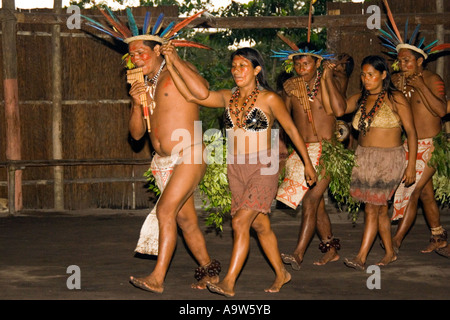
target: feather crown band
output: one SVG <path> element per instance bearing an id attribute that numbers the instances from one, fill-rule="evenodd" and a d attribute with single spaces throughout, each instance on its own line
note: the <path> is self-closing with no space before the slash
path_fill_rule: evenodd
<path id="1" fill-rule="evenodd" d="M 389 49 L 394 51 L 390 51 L 387 53 L 396 56 L 400 50 L 406 48 L 414 51 L 422 55 L 426 60 L 429 54 L 436 52 L 432 50 L 434 45 L 436 44 L 438 40 L 436 40 L 431 43 L 427 45 L 424 44 L 425 40 L 425 37 L 418 39 L 420 24 L 416 26 L 410 37 L 408 39 L 408 19 L 405 25 L 405 30 L 404 34 L 405 42 L 397 31 L 393 31 L 398 28 L 394 27 L 392 29 L 386 22 L 387 31 L 382 30 L 384 29 L 379 29 L 382 35 L 379 36 L 382 41 L 382 45 Z"/>
<path id="2" fill-rule="evenodd" d="M 292 50 L 284 50 L 276 51 L 272 50 L 273 54 L 271 57 L 279 58 L 279 59 L 284 61 L 286 72 L 290 73 L 293 68 L 293 58 L 296 56 L 304 56 L 306 55 L 313 56 L 321 60 L 324 59 L 331 59 L 335 56 L 332 54 L 327 54 L 323 49 L 317 50 L 310 50 L 307 46 L 303 49 L 300 48 L 288 38 L 277 32 L 278 37 L 286 43 Z"/>
<path id="3" fill-rule="evenodd" d="M 102 24 L 91 18 L 83 15 L 80 15 L 87 21 L 86 24 L 127 44 L 133 41 L 140 40 L 149 40 L 164 44 L 171 40 L 174 45 L 178 47 L 195 47 L 205 49 L 210 49 L 209 47 L 192 41 L 182 40 L 172 40 L 179 35 L 179 32 L 191 22 L 200 16 L 205 10 L 185 19 L 178 23 L 172 22 L 163 29 L 163 24 L 164 14 L 162 13 L 159 15 L 153 27 L 150 26 L 151 14 L 149 11 L 145 15 L 143 27 L 141 33 L 140 33 L 134 17 L 130 8 L 126 7 L 126 12 L 128 23 L 128 28 L 113 12 L 108 6 L 104 8 L 98 8 L 108 22 L 109 26 Z"/>
<path id="4" fill-rule="evenodd" d="M 379 31 L 383 34 L 379 36 L 382 41 L 382 45 L 393 51 L 387 53 L 396 56 L 400 50 L 405 48 L 417 52 L 427 59 L 429 55 L 450 48 L 450 44 L 443 44 L 435 46 L 438 41 L 437 39 L 425 46 L 425 37 L 418 39 L 420 24 L 417 25 L 409 38 L 408 37 L 408 18 L 405 24 L 404 35 L 404 41 L 398 29 L 388 4 L 387 0 L 383 0 L 387 11 L 387 15 L 392 28 L 386 23 L 387 32 L 380 28 Z"/>

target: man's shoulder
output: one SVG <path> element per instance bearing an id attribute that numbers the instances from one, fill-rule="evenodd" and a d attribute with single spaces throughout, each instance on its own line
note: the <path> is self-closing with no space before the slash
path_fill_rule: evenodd
<path id="1" fill-rule="evenodd" d="M 422 74 L 425 81 L 430 80 L 437 80 L 442 78 L 436 73 L 427 69 L 425 70 L 423 70 Z"/>

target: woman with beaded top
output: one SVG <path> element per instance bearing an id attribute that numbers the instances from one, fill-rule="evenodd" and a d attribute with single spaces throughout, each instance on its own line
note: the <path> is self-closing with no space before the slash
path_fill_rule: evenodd
<path id="1" fill-rule="evenodd" d="M 379 56 L 367 56 L 362 60 L 360 77 L 361 83 L 361 93 L 354 95 L 347 100 L 347 108 L 346 113 L 356 112 L 352 122 L 354 129 L 359 130 L 358 145 L 355 152 L 356 164 L 352 172 L 350 194 L 355 200 L 359 200 L 365 204 L 365 226 L 360 250 L 354 259 L 345 259 L 344 263 L 349 267 L 364 270 L 367 256 L 378 232 L 385 248 L 385 255 L 377 265 L 386 265 L 396 260 L 397 257 L 393 249 L 388 210 L 388 201 L 393 195 L 400 182 L 404 181 L 407 186 L 415 182 L 415 161 L 417 149 L 417 136 L 410 106 L 401 92 L 397 91 L 391 81 L 391 77 L 386 60 Z M 407 167 L 405 151 L 402 145 L 402 126 L 407 136 L 409 150 L 411 150 Z"/>
<path id="2" fill-rule="evenodd" d="M 305 143 L 296 128 L 280 96 L 269 87 L 266 78 L 263 60 L 259 52 L 251 48 L 240 48 L 231 55 L 231 71 L 236 87 L 231 90 L 227 89 L 211 91 L 199 82 L 190 81 L 189 75 L 178 72 L 173 66 L 172 59 L 178 59 L 173 46 L 169 43 L 162 48 L 170 72 L 176 85 L 188 101 L 196 101 L 201 105 L 207 107 L 225 108 L 224 123 L 227 134 L 227 172 L 232 198 L 231 211 L 234 240 L 230 265 L 227 274 L 223 280 L 217 284 L 207 283 L 210 291 L 230 297 L 235 296 L 235 283 L 249 252 L 250 240 L 250 227 L 255 230 L 262 248 L 276 274 L 276 279 L 266 292 L 278 292 L 284 284 L 290 281 L 291 276 L 284 267 L 278 247 L 277 239 L 271 227 L 268 215 L 272 203 L 276 195 L 278 184 L 278 150 L 272 147 L 272 132 L 272 125 L 276 119 L 294 143 L 305 164 L 305 176 L 309 184 L 314 184 L 318 178 L 308 155 Z M 194 93 L 201 92 L 200 87 L 208 97 L 202 100 L 198 99 Z"/>

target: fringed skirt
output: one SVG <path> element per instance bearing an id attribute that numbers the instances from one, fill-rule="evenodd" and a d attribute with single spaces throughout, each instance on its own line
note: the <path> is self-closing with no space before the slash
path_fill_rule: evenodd
<path id="1" fill-rule="evenodd" d="M 370 203 L 376 205 L 387 205 L 388 200 L 392 197 L 403 176 L 406 165 L 405 152 L 403 146 L 391 148 L 365 147 L 358 145 L 355 152 L 356 160 L 356 165 L 352 171 L 350 194 L 354 199 L 366 203 Z"/>

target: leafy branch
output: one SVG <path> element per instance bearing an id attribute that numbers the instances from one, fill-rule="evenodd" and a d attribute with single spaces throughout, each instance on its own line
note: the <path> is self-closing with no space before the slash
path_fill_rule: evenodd
<path id="1" fill-rule="evenodd" d="M 449 163 L 450 155 L 450 144 L 448 134 L 442 132 L 433 138 L 434 150 L 432 153 L 431 159 L 429 160 L 428 165 L 435 168 L 436 172 L 433 177 L 433 185 L 435 193 L 435 197 L 438 202 L 443 206 L 450 203 L 450 167 Z"/>
<path id="2" fill-rule="evenodd" d="M 334 139 L 333 141 L 323 140 L 322 147 L 322 154 L 320 164 L 315 168 L 319 174 L 319 179 L 330 178 L 329 189 L 330 193 L 336 202 L 339 210 L 343 211 L 343 207 L 347 207 L 347 211 L 353 223 L 357 221 L 360 207 L 360 202 L 353 199 L 350 195 L 350 191 L 351 175 L 353 167 L 356 165 L 356 159 L 353 151 L 345 148 L 343 144 Z"/>

